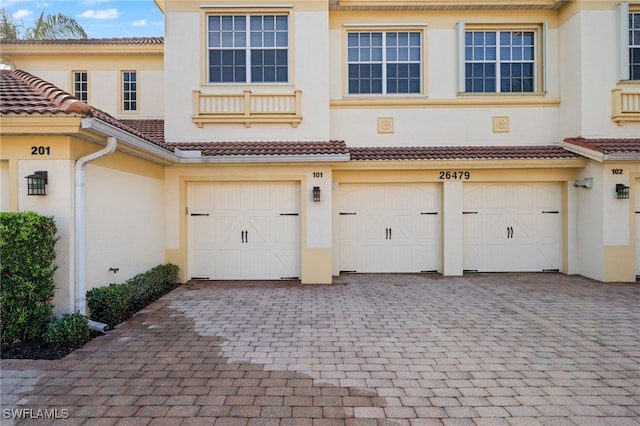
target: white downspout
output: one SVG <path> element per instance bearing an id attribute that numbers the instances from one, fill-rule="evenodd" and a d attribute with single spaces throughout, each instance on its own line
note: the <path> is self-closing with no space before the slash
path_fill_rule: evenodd
<path id="1" fill-rule="evenodd" d="M 99 158 L 109 155 L 114 152 L 117 146 L 117 141 L 115 137 L 108 137 L 106 146 L 100 150 L 80 158 L 76 161 L 75 168 L 75 241 L 76 245 L 75 254 L 75 296 L 76 300 L 75 307 L 82 315 L 86 315 L 86 246 L 85 223 L 85 165 L 90 162 Z M 107 325 L 97 323 L 99 328 L 105 329 Z M 93 329 L 96 323 L 90 325 Z"/>

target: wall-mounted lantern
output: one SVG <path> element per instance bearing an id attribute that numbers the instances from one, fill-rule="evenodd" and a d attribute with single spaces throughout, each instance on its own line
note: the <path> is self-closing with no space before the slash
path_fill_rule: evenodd
<path id="1" fill-rule="evenodd" d="M 37 171 L 32 174 L 26 177 L 27 181 L 27 195 L 46 195 L 46 186 L 48 183 L 48 171 Z"/>
<path id="2" fill-rule="evenodd" d="M 319 186 L 314 186 L 312 191 L 313 199 L 314 202 L 320 202 L 321 198 L 320 193 L 321 195 L 321 191 Z"/>
<path id="3" fill-rule="evenodd" d="M 629 186 L 625 186 L 624 184 L 616 184 L 615 190 L 616 188 L 617 199 L 629 199 Z"/>

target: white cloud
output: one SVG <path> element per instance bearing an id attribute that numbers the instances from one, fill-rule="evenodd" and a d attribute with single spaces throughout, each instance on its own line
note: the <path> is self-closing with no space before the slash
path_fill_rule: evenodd
<path id="1" fill-rule="evenodd" d="M 40 9 L 44 9 L 52 6 L 52 3 L 48 2 L 41 2 L 43 3 L 38 3 L 36 4 L 36 8 Z"/>
<path id="2" fill-rule="evenodd" d="M 147 25 L 147 21 L 144 19 L 140 19 L 142 20 L 133 21 L 131 25 L 135 27 L 143 27 Z"/>
<path id="3" fill-rule="evenodd" d="M 27 9 L 21 9 L 12 14 L 12 17 L 15 19 L 21 19 L 29 16 L 33 14 L 33 12 Z"/>
<path id="4" fill-rule="evenodd" d="M 97 10 L 98 11 L 92 10 L 88 10 L 76 16 L 81 18 L 98 19 L 100 20 L 105 19 L 116 19 L 121 15 L 116 8 L 111 8 L 113 9 Z"/>

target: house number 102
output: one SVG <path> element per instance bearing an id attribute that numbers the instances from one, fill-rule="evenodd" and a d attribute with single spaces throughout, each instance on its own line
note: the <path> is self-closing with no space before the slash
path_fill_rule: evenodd
<path id="1" fill-rule="evenodd" d="M 313 172 L 313 174 L 312 174 L 314 178 L 321 178 L 323 177 L 323 173 L 321 172 Z"/>

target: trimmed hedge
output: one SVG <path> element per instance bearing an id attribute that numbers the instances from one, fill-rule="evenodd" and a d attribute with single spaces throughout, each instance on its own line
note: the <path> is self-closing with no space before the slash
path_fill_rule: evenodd
<path id="1" fill-rule="evenodd" d="M 62 347 L 77 348 L 83 345 L 91 339 L 88 318 L 79 312 L 73 313 L 65 313 L 57 320 L 51 324 L 44 336 L 44 341 L 48 344 L 55 347 Z"/>
<path id="2" fill-rule="evenodd" d="M 57 229 L 53 217 L 46 217 L 33 212 L 1 212 L 0 217 L 0 279 L 2 283 L 0 294 L 0 333 L 2 342 L 10 343 L 42 338 L 53 316 L 53 308 L 52 301 L 55 291 L 54 275 L 57 268 L 53 263 L 56 255 L 55 248 Z"/>
<path id="3" fill-rule="evenodd" d="M 87 303 L 90 313 L 90 318 L 95 321 L 105 323 L 111 328 L 127 319 L 132 315 L 175 288 L 178 278 L 179 267 L 172 264 L 163 264 L 155 267 L 147 272 L 140 274 L 121 284 L 112 284 L 108 286 L 95 288 L 87 292 Z"/>

